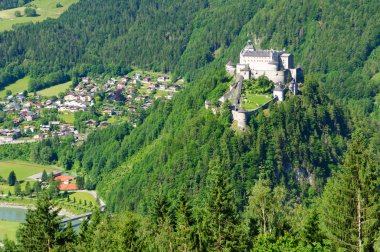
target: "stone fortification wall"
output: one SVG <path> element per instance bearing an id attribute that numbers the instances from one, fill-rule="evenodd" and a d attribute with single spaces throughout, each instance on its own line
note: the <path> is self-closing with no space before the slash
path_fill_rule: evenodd
<path id="1" fill-rule="evenodd" d="M 271 104 L 277 101 L 279 99 L 276 97 L 261 106 L 251 111 L 238 110 L 240 111 L 232 110 L 233 121 L 237 121 L 238 127 L 241 129 L 246 129 L 244 128 L 248 125 L 247 124 L 253 115 L 255 115 L 262 109 L 267 109 L 270 105 Z"/>
<path id="2" fill-rule="evenodd" d="M 252 70 L 252 77 L 256 79 L 259 77 L 264 75 L 264 76 L 268 77 L 269 80 L 271 80 L 276 83 L 279 82 L 285 83 L 285 71 L 264 71 Z"/>

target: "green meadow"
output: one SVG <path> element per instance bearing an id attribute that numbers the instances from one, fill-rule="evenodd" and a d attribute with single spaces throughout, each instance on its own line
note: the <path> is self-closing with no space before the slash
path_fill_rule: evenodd
<path id="1" fill-rule="evenodd" d="M 35 0 L 28 4 L 36 8 L 39 16 L 35 17 L 25 17 L 27 16 L 17 17 L 15 15 L 15 11 L 20 11 L 23 16 L 24 14 L 25 7 L 22 7 L 0 11 L 0 32 L 13 29 L 14 25 L 33 22 L 33 23 L 40 22 L 48 18 L 57 18 L 73 4 L 79 2 L 79 0 Z M 56 7 L 57 3 L 61 3 L 64 7 L 58 8 Z"/>
<path id="2" fill-rule="evenodd" d="M 272 99 L 273 99 L 270 94 L 246 94 L 245 96 L 246 100 L 242 105 L 244 109 L 248 110 L 247 111 L 255 109 L 266 103 Z"/>
<path id="3" fill-rule="evenodd" d="M 6 91 L 8 90 L 12 91 L 12 94 L 17 94 L 15 93 L 23 92 L 23 91 L 28 89 L 28 85 L 30 78 L 31 77 L 27 77 L 29 76 L 25 77 L 16 81 L 16 82 L 7 86 L 2 90 L 0 92 L 0 98 L 4 98 L 2 97 L 6 96 Z M 1 20 L 0 22 L 0 28 L 1 26 Z"/>
<path id="4" fill-rule="evenodd" d="M 9 173 L 13 170 L 16 174 L 17 180 L 25 180 L 30 176 L 43 171 L 44 169 L 48 172 L 50 172 L 57 169 L 50 166 L 45 166 L 26 162 L 20 161 L 0 161 L 0 176 L 4 178 L 8 178 Z"/>
<path id="5" fill-rule="evenodd" d="M 70 81 L 65 83 L 57 85 L 41 90 L 42 91 L 37 91 L 37 94 L 44 96 L 50 97 L 53 96 L 58 96 L 60 93 L 65 92 L 67 92 L 65 91 L 71 87 L 69 86 L 73 83 Z"/>

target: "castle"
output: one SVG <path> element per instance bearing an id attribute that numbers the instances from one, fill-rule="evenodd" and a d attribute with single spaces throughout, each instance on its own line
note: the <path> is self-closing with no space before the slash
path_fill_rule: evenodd
<path id="1" fill-rule="evenodd" d="M 259 50 L 255 49 L 251 41 L 248 41 L 246 46 L 240 51 L 240 62 L 235 66 L 230 60 L 226 65 L 226 72 L 235 76 L 236 82 L 231 86 L 229 91 L 218 100 L 222 103 L 228 100 L 231 105 L 232 114 L 235 121 L 237 121 L 239 128 L 244 129 L 251 116 L 258 112 L 261 109 L 267 108 L 272 102 L 285 100 L 285 94 L 288 90 L 297 96 L 298 91 L 298 83 L 302 82 L 303 75 L 301 67 L 294 67 L 294 62 L 293 55 L 285 52 L 286 51 L 268 50 Z M 242 99 L 241 97 L 244 80 L 255 79 L 261 76 L 266 76 L 267 78 L 275 83 L 275 87 L 272 91 L 273 95 L 273 99 L 257 108 L 247 112 L 241 105 Z M 205 101 L 206 108 L 210 108 L 210 101 Z"/>
<path id="2" fill-rule="evenodd" d="M 251 41 L 248 41 L 247 44 L 240 53 L 240 61 L 235 67 L 231 61 L 227 63 L 226 70 L 228 73 L 237 77 L 242 76 L 244 80 L 254 78 L 256 79 L 261 76 L 265 76 L 276 84 L 278 90 L 286 83 L 291 83 L 293 84 L 291 92 L 297 93 L 296 86 L 302 79 L 302 69 L 299 67 L 294 68 L 294 62 L 293 55 L 285 52 L 286 51 L 268 50 L 259 50 L 255 49 Z"/>

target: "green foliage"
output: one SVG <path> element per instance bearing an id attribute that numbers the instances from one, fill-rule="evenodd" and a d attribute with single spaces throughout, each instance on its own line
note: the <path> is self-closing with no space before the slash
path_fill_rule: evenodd
<path id="1" fill-rule="evenodd" d="M 76 240 L 76 236 L 70 222 L 67 227 L 63 227 L 60 222 L 62 218 L 58 214 L 61 209 L 54 208 L 51 199 L 50 200 L 46 194 L 42 194 L 37 201 L 36 209 L 27 211 L 25 223 L 22 224 L 17 234 L 18 245 L 21 251 L 50 251 L 54 248 L 59 250 L 60 246 L 63 248 Z"/>
<path id="2" fill-rule="evenodd" d="M 20 11 L 18 10 L 16 11 L 15 12 L 15 17 L 21 17 L 22 15 Z"/>
<path id="3" fill-rule="evenodd" d="M 0 10 L 10 9 L 22 6 L 32 1 L 33 0 L 4 0 L 0 2 Z"/>
<path id="4" fill-rule="evenodd" d="M 17 181 L 16 175 L 14 171 L 12 170 L 9 175 L 8 178 L 8 185 L 10 186 L 14 186 Z"/>
<path id="5" fill-rule="evenodd" d="M 263 94 L 271 92 L 274 87 L 274 83 L 264 76 L 260 76 L 258 79 L 246 80 L 243 83 L 244 90 L 242 91 L 245 93 L 259 94 Z"/>
<path id="6" fill-rule="evenodd" d="M 367 251 L 372 249 L 379 227 L 379 210 L 378 203 L 379 197 L 378 192 L 379 182 L 377 176 L 379 165 L 373 155 L 367 147 L 365 137 L 361 131 L 355 133 L 344 162 L 342 172 L 338 174 L 330 180 L 326 187 L 320 206 L 321 229 L 328 239 L 330 239 L 335 247 L 360 251 Z"/>
<path id="7" fill-rule="evenodd" d="M 31 7 L 26 7 L 24 11 L 26 17 L 34 17 L 38 16 L 36 9 Z"/>

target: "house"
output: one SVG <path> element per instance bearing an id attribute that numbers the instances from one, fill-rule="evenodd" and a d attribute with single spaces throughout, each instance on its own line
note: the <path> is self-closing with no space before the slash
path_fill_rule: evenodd
<path id="1" fill-rule="evenodd" d="M 50 130 L 50 126 L 48 125 L 40 125 L 40 131 L 45 132 L 51 131 Z"/>
<path id="2" fill-rule="evenodd" d="M 74 94 L 69 94 L 65 96 L 64 95 L 64 100 L 67 101 L 76 101 L 77 100 L 77 96 Z"/>
<path id="3" fill-rule="evenodd" d="M 145 77 L 143 80 L 143 82 L 147 83 L 151 81 L 151 78 L 149 77 Z"/>
<path id="4" fill-rule="evenodd" d="M 177 85 L 173 85 L 168 89 L 175 92 L 179 90 L 180 88 L 181 87 Z"/>
<path id="5" fill-rule="evenodd" d="M 165 90 L 169 87 L 165 84 L 160 84 L 159 89 L 161 90 Z"/>
<path id="6" fill-rule="evenodd" d="M 33 136 L 33 139 L 37 140 L 41 140 L 44 139 L 45 135 L 46 134 L 39 133 L 41 134 L 37 134 Z"/>
<path id="7" fill-rule="evenodd" d="M 33 103 L 29 101 L 27 103 L 26 101 L 23 105 L 24 108 L 31 108 L 33 105 Z"/>
<path id="8" fill-rule="evenodd" d="M 74 183 L 74 177 L 69 175 L 59 175 L 52 180 L 56 181 L 60 181 L 60 183 L 58 186 L 58 187 L 61 191 L 76 190 L 78 189 L 78 187 L 76 183 Z"/>
<path id="9" fill-rule="evenodd" d="M 90 119 L 92 120 L 85 121 L 86 127 L 91 128 L 96 128 L 97 123 L 95 122 L 97 121 Z"/>
<path id="10" fill-rule="evenodd" d="M 169 81 L 170 78 L 167 76 L 162 76 L 158 77 L 157 81 L 160 82 L 164 82 Z"/>
<path id="11" fill-rule="evenodd" d="M 169 100 L 171 100 L 173 98 L 174 94 L 172 93 L 168 93 L 168 94 L 165 98 Z"/>
<path id="12" fill-rule="evenodd" d="M 100 122 L 100 123 L 98 127 L 99 128 L 103 129 L 108 127 L 109 126 L 109 122 L 105 121 L 104 121 Z"/>
<path id="13" fill-rule="evenodd" d="M 30 122 L 35 121 L 33 120 L 37 119 L 37 114 L 33 112 L 29 111 L 28 110 L 25 114 L 23 111 L 22 116 L 24 116 L 25 121 Z"/>
<path id="14" fill-rule="evenodd" d="M 75 178 L 73 176 L 65 175 L 61 175 L 54 177 L 53 181 L 54 180 L 55 181 L 59 181 L 57 180 L 61 181 L 62 184 L 70 184 Z"/>
<path id="15" fill-rule="evenodd" d="M 79 100 L 84 102 L 88 102 L 92 101 L 92 97 L 89 95 L 82 95 L 84 96 L 80 96 L 79 99 Z"/>
<path id="16" fill-rule="evenodd" d="M 40 181 L 41 183 L 42 179 L 42 176 L 43 172 L 39 172 L 41 173 L 38 173 L 28 177 L 28 179 L 34 180 L 36 181 Z M 59 176 L 61 175 L 61 171 L 53 171 L 52 173 L 53 177 Z"/>
<path id="17" fill-rule="evenodd" d="M 113 109 L 111 108 L 106 108 L 102 110 L 102 114 L 105 115 L 107 115 L 112 116 L 113 112 Z"/>
<path id="18" fill-rule="evenodd" d="M 13 123 L 16 124 L 18 124 L 22 122 L 24 120 L 22 118 L 18 117 L 17 117 L 13 119 Z"/>
<path id="19" fill-rule="evenodd" d="M 25 126 L 24 127 L 24 133 L 27 133 L 29 131 L 33 133 L 35 131 L 35 127 L 33 126 L 27 125 Z"/>
<path id="20" fill-rule="evenodd" d="M 50 121 L 49 124 L 51 126 L 59 126 L 60 124 L 60 122 L 58 121 Z"/>

